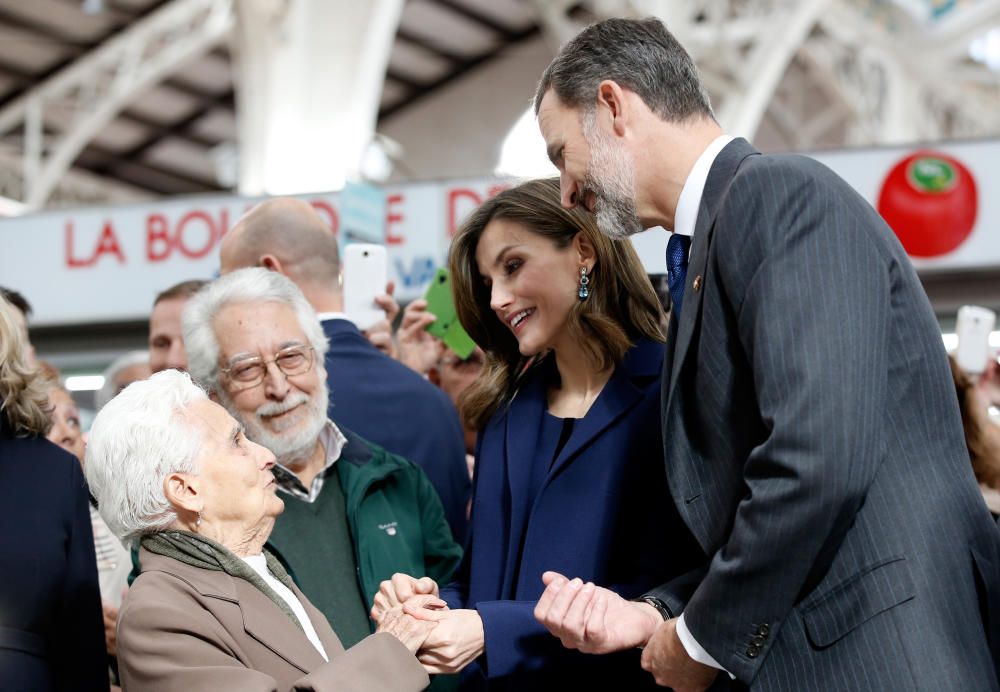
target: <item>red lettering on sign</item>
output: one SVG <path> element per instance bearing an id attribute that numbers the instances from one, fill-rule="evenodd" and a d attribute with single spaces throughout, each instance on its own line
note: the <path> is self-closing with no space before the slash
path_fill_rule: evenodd
<path id="1" fill-rule="evenodd" d="M 339 216 L 336 210 L 329 204 L 322 200 L 311 200 L 310 203 L 317 212 L 322 216 L 326 216 L 327 224 L 336 237 L 339 232 Z"/>
<path id="2" fill-rule="evenodd" d="M 146 221 L 146 257 L 149 262 L 159 262 L 168 258 L 171 253 L 172 247 L 169 231 L 169 224 L 165 216 L 161 214 L 150 214 Z"/>
<path id="3" fill-rule="evenodd" d="M 174 239 L 175 246 L 179 249 L 184 256 L 190 259 L 198 259 L 207 255 L 213 248 L 217 239 L 221 236 L 211 216 L 206 212 L 200 210 L 196 210 L 184 214 L 178 223 Z M 196 221 L 203 223 L 204 237 L 200 247 L 190 245 L 188 229 L 193 228 L 197 229 L 199 225 Z M 196 229 L 194 237 L 198 238 Z"/>
<path id="4" fill-rule="evenodd" d="M 404 214 L 400 211 L 395 210 L 396 205 L 402 205 L 405 199 L 403 194 L 387 195 L 386 202 L 386 218 L 385 239 L 386 245 L 400 245 L 405 242 L 405 238 L 394 233 L 393 225 L 403 222 L 405 218 Z"/>
<path id="5" fill-rule="evenodd" d="M 462 199 L 470 200 L 475 207 L 481 204 L 483 200 L 475 191 L 465 188 L 455 188 L 448 191 L 447 204 L 447 231 L 449 239 L 454 237 L 457 230 L 457 226 L 459 218 L 458 211 L 458 202 Z"/>
<path id="6" fill-rule="evenodd" d="M 487 192 L 487 199 L 491 198 L 503 191 L 510 188 L 512 186 L 508 183 L 499 183 L 490 187 Z"/>
<path id="7" fill-rule="evenodd" d="M 92 262 L 96 262 L 100 255 L 107 254 L 114 254 L 121 265 L 125 263 L 125 257 L 121 249 L 110 221 L 106 221 L 101 234 Z"/>
<path id="8" fill-rule="evenodd" d="M 72 221 L 67 221 L 64 232 L 64 243 L 67 267 L 72 268 L 79 268 L 92 266 L 97 262 L 101 255 L 112 254 L 117 258 L 121 265 L 126 261 L 110 221 L 105 222 L 93 253 L 88 259 L 76 258 L 73 251 L 74 243 L 74 230 Z"/>
<path id="9" fill-rule="evenodd" d="M 90 262 L 76 258 L 73 251 L 74 245 L 74 227 L 72 221 L 67 221 L 64 228 L 64 251 L 67 267 L 72 268 L 78 268 L 88 266 Z"/>

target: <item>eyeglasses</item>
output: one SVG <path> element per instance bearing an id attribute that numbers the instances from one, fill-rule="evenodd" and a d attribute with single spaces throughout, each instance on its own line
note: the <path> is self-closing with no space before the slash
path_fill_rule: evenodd
<path id="1" fill-rule="evenodd" d="M 298 346 L 292 346 L 277 352 L 272 360 L 264 360 L 258 356 L 248 358 L 237 362 L 228 368 L 220 368 L 220 372 L 225 373 L 231 381 L 241 384 L 246 388 L 254 387 L 263 381 L 267 372 L 267 366 L 272 363 L 287 377 L 306 373 L 313 365 L 314 347 Z"/>

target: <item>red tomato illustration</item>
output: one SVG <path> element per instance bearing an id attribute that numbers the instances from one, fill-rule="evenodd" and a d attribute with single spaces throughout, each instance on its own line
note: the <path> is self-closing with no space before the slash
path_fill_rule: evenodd
<path id="1" fill-rule="evenodd" d="M 896 164 L 886 177 L 879 195 L 877 209 L 896 234 L 909 255 L 916 257 L 934 257 L 946 254 L 958 248 L 972 232 L 977 214 L 977 191 L 975 181 L 968 169 L 956 159 L 943 153 L 925 150 L 916 152 Z"/>

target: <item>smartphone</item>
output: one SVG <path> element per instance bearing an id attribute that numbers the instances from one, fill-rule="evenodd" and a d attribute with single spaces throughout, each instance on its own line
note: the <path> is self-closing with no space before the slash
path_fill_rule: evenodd
<path id="1" fill-rule="evenodd" d="M 375 296 L 385 293 L 387 282 L 387 254 L 384 245 L 361 243 L 352 243 L 345 247 L 343 255 L 343 287 L 344 310 L 350 320 L 361 330 L 369 329 L 377 322 L 385 318 L 385 313 L 374 301 Z"/>
<path id="2" fill-rule="evenodd" d="M 991 349 L 989 345 L 989 337 L 994 328 L 996 320 L 996 314 L 991 310 L 983 307 L 966 305 L 960 308 L 957 315 L 956 328 L 958 344 L 955 354 L 956 361 L 959 367 L 967 373 L 976 375 L 984 372 L 991 355 Z"/>
<path id="3" fill-rule="evenodd" d="M 428 304 L 427 310 L 438 318 L 425 329 L 430 333 L 440 339 L 463 360 L 469 357 L 475 348 L 475 343 L 462 326 L 457 317 L 450 281 L 447 269 L 440 267 L 433 278 L 426 292 L 424 297 Z"/>

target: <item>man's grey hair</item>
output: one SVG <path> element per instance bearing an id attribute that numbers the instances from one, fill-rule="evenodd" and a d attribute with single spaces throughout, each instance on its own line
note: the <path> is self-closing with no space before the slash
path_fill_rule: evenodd
<path id="1" fill-rule="evenodd" d="M 536 115 L 544 96 L 551 88 L 564 105 L 587 112 L 596 106 L 598 84 L 604 80 L 611 80 L 637 94 L 649 108 L 667 122 L 681 122 L 696 116 L 714 118 L 709 97 L 702 83 L 693 60 L 677 40 L 658 19 L 632 19 L 614 18 L 591 25 L 565 44 L 542 75 L 534 96 L 534 108 Z"/>
<path id="2" fill-rule="evenodd" d="M 137 365 L 149 365 L 149 350 L 138 350 L 128 352 L 114 360 L 103 372 L 104 382 L 102 386 L 95 394 L 95 403 L 97 410 L 102 409 L 117 393 L 117 385 L 115 381 L 120 373 L 130 367 Z"/>
<path id="3" fill-rule="evenodd" d="M 262 268 L 257 267 L 237 270 L 215 280 L 193 296 L 185 306 L 182 317 L 183 338 L 188 359 L 188 370 L 197 382 L 209 392 L 219 392 L 220 349 L 214 326 L 215 318 L 226 305 L 242 303 L 271 302 L 286 304 L 294 310 L 300 326 L 309 343 L 315 350 L 316 361 L 322 373 L 323 358 L 328 348 L 328 342 L 315 312 L 294 282 L 279 273 Z"/>
<path id="4" fill-rule="evenodd" d="M 85 456 L 84 470 L 90 490 L 97 500 L 100 513 L 113 533 L 123 540 L 133 543 L 143 535 L 161 531 L 172 525 L 178 516 L 164 493 L 164 480 L 171 473 L 196 473 L 196 457 L 202 442 L 202 434 L 186 415 L 186 410 L 193 402 L 207 399 L 206 393 L 193 383 L 188 374 L 175 370 L 165 370 L 145 380 L 131 384 L 115 397 L 97 414 L 90 431 Z"/>

